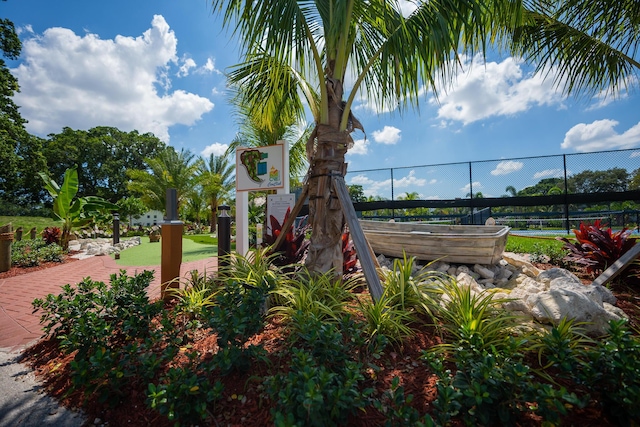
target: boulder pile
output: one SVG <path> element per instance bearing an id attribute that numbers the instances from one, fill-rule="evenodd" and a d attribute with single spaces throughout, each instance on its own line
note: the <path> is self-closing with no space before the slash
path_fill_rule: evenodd
<path id="1" fill-rule="evenodd" d="M 125 249 L 135 246 L 140 245 L 142 239 L 138 236 L 123 240 L 113 246 L 112 239 L 103 238 L 89 239 L 81 239 L 69 241 L 69 250 L 77 253 L 72 257 L 83 259 L 92 256 L 97 256 L 108 255 L 114 253 L 118 253 Z"/>
<path id="2" fill-rule="evenodd" d="M 557 325 L 564 317 L 580 322 L 587 322 L 583 326 L 588 334 L 601 335 L 605 333 L 611 320 L 617 320 L 628 317 L 621 309 L 615 306 L 616 299 L 609 289 L 601 285 L 583 284 L 579 278 L 567 270 L 560 268 L 541 270 L 528 261 L 528 256 L 505 252 L 502 259 L 495 265 L 481 265 L 449 264 L 443 261 L 437 261 L 427 265 L 426 270 L 444 273 L 454 278 L 458 286 L 468 286 L 473 293 L 479 294 L 488 291 L 492 293 L 494 299 L 511 299 L 502 304 L 504 308 L 531 321 L 547 324 Z M 392 269 L 392 261 L 380 254 L 378 261 L 383 269 Z M 414 272 L 424 267 L 415 265 Z"/>

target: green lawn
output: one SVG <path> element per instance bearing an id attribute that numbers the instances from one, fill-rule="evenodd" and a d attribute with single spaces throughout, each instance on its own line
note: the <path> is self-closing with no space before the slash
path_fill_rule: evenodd
<path id="1" fill-rule="evenodd" d="M 25 235 L 28 235 L 30 229 L 36 226 L 39 233 L 47 227 L 61 227 L 61 223 L 53 220 L 53 219 L 45 217 L 14 216 L 0 216 L 0 226 L 2 226 L 11 223 L 14 231 L 19 227 L 23 227 L 23 231 Z"/>
<path id="2" fill-rule="evenodd" d="M 161 263 L 161 252 L 162 242 L 150 243 L 148 236 L 142 236 L 141 245 L 124 250 L 120 254 L 120 259 L 115 262 L 122 266 L 135 266 L 158 265 Z M 198 260 L 218 255 L 217 254 L 217 244 L 206 244 L 196 243 L 192 238 L 197 236 L 183 236 L 182 242 L 183 252 L 182 262 L 186 262 Z"/>
<path id="3" fill-rule="evenodd" d="M 563 242 L 559 241 L 554 237 L 546 236 L 517 236 L 509 234 L 505 250 L 509 252 L 524 253 L 531 253 L 538 252 L 541 250 L 561 250 L 564 244 Z M 561 237 L 566 237 L 570 240 L 575 239 L 575 235 L 564 235 Z"/>

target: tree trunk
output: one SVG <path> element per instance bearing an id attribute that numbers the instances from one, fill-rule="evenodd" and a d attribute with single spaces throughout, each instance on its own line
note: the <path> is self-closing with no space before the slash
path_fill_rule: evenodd
<path id="1" fill-rule="evenodd" d="M 217 198 L 212 198 L 211 203 L 211 218 L 210 229 L 210 233 L 214 234 L 216 232 L 217 216 L 217 207 L 218 209 L 217 202 Z"/>
<path id="2" fill-rule="evenodd" d="M 350 139 L 348 132 L 340 132 L 337 126 L 317 125 L 316 132 L 316 139 L 317 143 L 314 155 L 310 163 L 309 186 L 309 219 L 312 229 L 311 241 L 305 265 L 312 271 L 324 273 L 333 269 L 336 276 L 342 276 L 342 259 L 341 240 L 344 218 L 342 209 L 333 188 L 331 175 L 344 175 L 346 168 L 344 159 Z"/>

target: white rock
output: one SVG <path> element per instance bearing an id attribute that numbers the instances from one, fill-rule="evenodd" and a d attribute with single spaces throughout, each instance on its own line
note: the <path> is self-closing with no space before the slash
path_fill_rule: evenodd
<path id="1" fill-rule="evenodd" d="M 470 270 L 468 266 L 464 265 L 461 265 L 457 267 L 455 276 L 456 275 L 457 277 L 460 273 L 464 273 L 469 274 L 470 272 Z"/>
<path id="2" fill-rule="evenodd" d="M 599 305 L 587 296 L 581 293 L 566 289 L 553 289 L 545 292 L 534 294 L 530 294 L 525 301 L 531 309 L 531 313 L 536 320 L 545 323 L 550 323 L 557 325 L 565 317 L 573 320 L 577 322 L 588 322 L 583 326 L 588 333 L 597 334 L 603 334 L 607 330 L 609 321 L 614 320 L 619 320 L 620 316 L 605 310 L 603 306 Z"/>
<path id="3" fill-rule="evenodd" d="M 478 264 L 473 265 L 473 271 L 477 273 L 481 277 L 485 279 L 492 279 L 495 277 L 495 273 L 493 271 Z"/>

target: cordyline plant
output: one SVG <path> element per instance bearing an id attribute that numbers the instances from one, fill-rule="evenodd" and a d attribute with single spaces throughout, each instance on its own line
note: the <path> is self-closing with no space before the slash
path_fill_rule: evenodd
<path id="1" fill-rule="evenodd" d="M 308 225 L 304 225 L 296 228 L 291 226 L 285 237 L 277 248 L 273 247 L 270 252 L 280 255 L 274 259 L 274 265 L 283 266 L 297 264 L 302 260 L 309 245 L 309 241 L 306 237 L 306 233 L 308 229 Z M 265 246 L 273 246 L 282 231 L 282 225 L 287 222 L 290 215 L 290 208 L 288 208 L 282 224 L 272 215 L 270 215 L 271 230 L 272 234 L 267 234 L 264 243 Z"/>
<path id="2" fill-rule="evenodd" d="M 564 248 L 570 252 L 565 258 L 566 261 L 572 262 L 586 267 L 588 272 L 596 274 L 601 273 L 632 248 L 636 243 L 636 239 L 629 237 L 632 231 L 625 228 L 614 233 L 611 228 L 602 228 L 600 220 L 596 220 L 593 225 L 581 223 L 579 229 L 573 229 L 577 241 L 575 244 L 562 236 L 557 238 L 565 243 Z M 628 279 L 640 280 L 640 265 L 637 260 L 634 265 L 627 268 L 621 274 Z"/>

